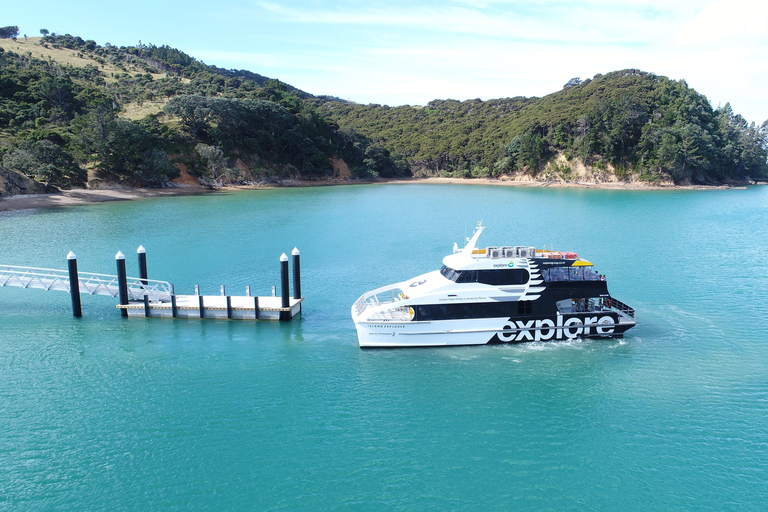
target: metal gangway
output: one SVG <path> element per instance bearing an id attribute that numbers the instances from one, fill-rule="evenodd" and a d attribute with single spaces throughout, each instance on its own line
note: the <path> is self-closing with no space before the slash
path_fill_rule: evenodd
<path id="1" fill-rule="evenodd" d="M 76 255 L 70 251 L 67 257 L 68 269 L 64 270 L 0 264 L 0 287 L 14 287 L 68 292 L 71 296 L 73 317 L 82 317 L 81 294 L 108 296 L 120 299 L 116 307 L 123 317 L 135 316 L 177 318 L 220 318 L 250 320 L 290 320 L 301 312 L 300 253 L 295 247 L 292 253 L 293 259 L 294 297 L 290 299 L 288 257 L 285 253 L 280 256 L 280 296 L 275 296 L 275 286 L 271 297 L 251 296 L 250 286 L 246 286 L 246 296 L 227 295 L 222 284 L 220 296 L 205 296 L 200 294 L 199 286 L 195 285 L 195 295 L 176 295 L 173 285 L 165 281 L 148 279 L 145 248 L 141 246 L 137 249 L 139 277 L 128 277 L 126 273 L 125 255 L 119 251 L 115 256 L 117 275 L 78 272 Z"/>
<path id="2" fill-rule="evenodd" d="M 68 270 L 62 270 L 6 265 L 0 265 L 0 287 L 5 286 L 56 291 L 71 292 L 71 284 Z M 129 300 L 143 301 L 146 296 L 150 302 L 160 302 L 165 303 L 171 301 L 172 289 L 170 282 L 156 280 L 127 277 L 127 287 Z M 78 272 L 79 291 L 81 294 L 110 296 L 116 299 L 119 295 L 119 289 L 118 276 L 83 272 Z"/>

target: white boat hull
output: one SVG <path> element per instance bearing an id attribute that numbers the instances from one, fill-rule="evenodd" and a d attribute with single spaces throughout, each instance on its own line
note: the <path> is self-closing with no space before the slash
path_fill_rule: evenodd
<path id="1" fill-rule="evenodd" d="M 448 320 L 420 322 L 356 322 L 359 346 L 365 348 L 451 346 L 533 341 L 567 340 L 581 338 L 621 336 L 623 332 L 636 324 L 632 318 L 618 316 L 614 313 L 585 316 L 558 316 L 554 318 L 529 319 L 513 321 L 508 318 L 495 318 Z"/>

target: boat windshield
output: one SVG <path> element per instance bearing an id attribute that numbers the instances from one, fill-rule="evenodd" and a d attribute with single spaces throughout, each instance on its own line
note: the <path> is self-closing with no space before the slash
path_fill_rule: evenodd
<path id="1" fill-rule="evenodd" d="M 453 269 L 447 266 L 443 265 L 440 271 L 441 275 L 447 279 L 455 282 L 462 273 Z"/>

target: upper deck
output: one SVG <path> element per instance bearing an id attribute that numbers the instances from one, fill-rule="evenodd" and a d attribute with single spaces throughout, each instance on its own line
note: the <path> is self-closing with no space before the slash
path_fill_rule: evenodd
<path id="1" fill-rule="evenodd" d="M 545 266 L 592 266 L 591 262 L 578 257 L 575 252 L 563 252 L 543 249 L 539 250 L 532 246 L 491 246 L 481 249 L 476 246 L 479 237 L 485 228 L 480 221 L 473 232 L 473 236 L 466 239 L 466 244 L 463 248 L 459 248 L 458 244 L 454 243 L 453 254 L 446 256 L 443 261 L 445 265 L 457 270 L 491 268 L 501 268 L 505 259 L 511 268 L 517 261 L 521 263 L 528 260 L 536 260 L 535 263 L 541 263 Z"/>
<path id="2" fill-rule="evenodd" d="M 522 265 L 529 261 L 544 267 L 590 267 L 594 265 L 590 262 L 578 257 L 578 253 L 539 249 L 528 246 L 504 246 L 498 247 L 492 246 L 481 249 L 474 248 L 470 251 L 454 247 L 454 253 L 445 257 L 442 261 L 444 265 L 456 270 L 468 270 L 489 269 Z"/>

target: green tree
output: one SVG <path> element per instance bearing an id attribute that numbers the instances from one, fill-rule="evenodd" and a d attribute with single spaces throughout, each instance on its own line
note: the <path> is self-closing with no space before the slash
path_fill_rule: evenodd
<path id="1" fill-rule="evenodd" d="M 0 27 L 0 39 L 4 39 L 13 38 L 17 37 L 19 33 L 19 29 L 18 26 L 7 26 L 5 27 Z"/>
<path id="2" fill-rule="evenodd" d="M 107 175 L 113 175 L 123 180 L 147 186 L 159 186 L 178 175 L 178 169 L 171 163 L 166 154 L 161 148 L 161 143 L 149 132 L 137 123 L 127 120 L 118 118 L 112 120 L 107 126 L 106 138 L 99 154 L 99 171 Z"/>
<path id="3" fill-rule="evenodd" d="M 180 171 L 170 160 L 164 147 L 166 143 L 160 135 L 136 122 L 115 117 L 114 114 L 104 111 L 94 111 L 75 120 L 81 133 L 74 143 L 79 159 L 95 163 L 100 177 L 122 181 L 132 185 L 157 187 L 178 176 Z"/>
<path id="4" fill-rule="evenodd" d="M 563 123 L 559 123 L 555 128 L 552 134 L 552 142 L 555 147 L 562 149 L 566 147 L 569 139 L 567 127 Z"/>
<path id="5" fill-rule="evenodd" d="M 506 155 L 513 161 L 518 169 L 523 170 L 526 166 L 530 175 L 535 175 L 549 154 L 549 150 L 543 138 L 538 133 L 525 133 L 514 138 L 505 148 Z"/>
<path id="6" fill-rule="evenodd" d="M 583 148 L 582 153 L 582 161 L 586 164 L 588 159 L 589 149 L 589 138 L 591 126 L 591 122 L 589 116 L 583 115 L 578 118 L 577 123 L 580 142 L 579 146 Z"/>
<path id="7" fill-rule="evenodd" d="M 143 186 L 158 187 L 163 186 L 169 181 L 179 176 L 179 170 L 171 161 L 167 152 L 157 147 L 150 147 L 140 153 L 140 157 L 135 162 L 133 173 L 129 180 L 140 184 Z"/>
<path id="8" fill-rule="evenodd" d="M 34 141 L 24 140 L 19 143 L 17 147 L 3 156 L 3 165 L 8 169 L 18 172 L 43 183 L 61 188 L 83 187 L 87 178 L 87 174 L 74 160 L 70 154 L 57 145 L 47 140 Z"/>
<path id="9" fill-rule="evenodd" d="M 582 81 L 579 77 L 574 77 L 569 80 L 564 86 L 564 88 L 573 87 L 580 85 L 581 85 Z"/>
<path id="10" fill-rule="evenodd" d="M 204 183 L 210 185 L 219 185 L 219 180 L 223 174 L 225 169 L 225 161 L 223 151 L 217 147 L 201 143 L 199 143 L 195 146 L 195 150 L 208 164 L 208 172 L 204 179 Z"/>
<path id="11" fill-rule="evenodd" d="M 189 130 L 192 135 L 196 135 L 200 132 L 204 132 L 209 128 L 209 124 L 214 117 L 213 100 L 209 98 L 199 95 L 186 95 L 172 98 L 162 109 L 167 113 L 180 118 L 182 122 Z"/>
<path id="12" fill-rule="evenodd" d="M 62 110 L 71 110 L 71 104 L 73 97 L 73 84 L 71 80 L 67 78 L 51 77 L 46 77 L 35 84 L 33 89 L 37 96 L 47 104 L 51 108 Z"/>

